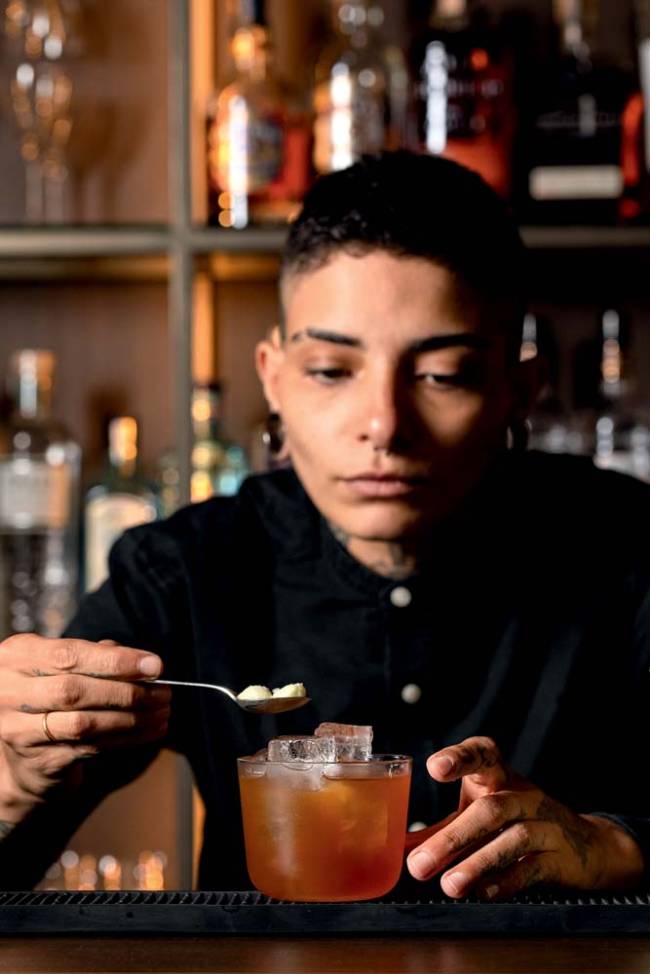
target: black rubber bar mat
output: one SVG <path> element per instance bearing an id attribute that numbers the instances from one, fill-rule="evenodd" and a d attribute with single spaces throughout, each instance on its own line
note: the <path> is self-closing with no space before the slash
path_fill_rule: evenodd
<path id="1" fill-rule="evenodd" d="M 527 895 L 503 902 L 488 903 L 469 900 L 453 901 L 443 897 L 419 902 L 392 900 L 345 903 L 295 903 L 276 901 L 256 892 L 154 892 L 124 891 L 116 892 L 0 892 L 0 934 L 97 934 L 261 935 L 310 935 L 525 934 L 650 934 L 650 893 L 617 894 Z"/>

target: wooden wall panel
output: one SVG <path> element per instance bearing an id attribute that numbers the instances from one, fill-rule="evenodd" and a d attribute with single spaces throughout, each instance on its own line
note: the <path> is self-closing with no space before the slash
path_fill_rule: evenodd
<path id="1" fill-rule="evenodd" d="M 68 846 L 80 855 L 89 853 L 97 857 L 108 854 L 114 856 L 123 862 L 136 862 L 141 852 L 164 852 L 168 860 L 165 872 L 165 886 L 171 890 L 180 886 L 179 861 L 177 851 L 178 828 L 176 776 L 178 757 L 168 751 L 163 751 L 139 779 L 109 796 L 91 815 L 71 839 Z M 122 888 L 135 888 L 137 884 L 133 876 L 123 875 Z"/>
<path id="2" fill-rule="evenodd" d="M 46 347 L 55 351 L 58 362 L 58 379 L 55 390 L 55 412 L 84 447 L 87 472 L 96 467 L 102 456 L 102 420 L 108 415 L 123 412 L 135 415 L 140 420 L 142 459 L 149 468 L 171 442 L 172 390 L 166 319 L 166 290 L 164 284 L 108 284 L 67 282 L 59 284 L 21 284 L 0 286 L 0 377 L 4 376 L 10 353 L 17 347 Z"/>
<path id="3" fill-rule="evenodd" d="M 167 219 L 167 3 L 163 0 L 91 0 L 84 4 L 84 31 L 87 38 L 87 51 L 66 65 L 75 86 L 73 98 L 74 120 L 69 152 L 74 173 L 70 222 L 120 223 L 163 222 Z M 24 221 L 24 176 L 18 151 L 9 97 L 9 80 L 17 62 L 15 48 L 0 35 L 0 172 L 0 224 L 16 224 Z"/>
<path id="4" fill-rule="evenodd" d="M 254 428 L 268 413 L 254 365 L 255 344 L 267 334 L 278 319 L 277 289 L 274 281 L 253 281 L 221 284 L 215 287 L 215 317 L 218 324 L 216 343 L 216 376 L 223 380 L 225 389 L 225 419 L 232 436 L 247 448 Z"/>

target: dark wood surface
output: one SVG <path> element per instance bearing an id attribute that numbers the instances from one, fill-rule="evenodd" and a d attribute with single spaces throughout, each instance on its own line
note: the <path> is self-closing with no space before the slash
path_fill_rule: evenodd
<path id="1" fill-rule="evenodd" d="M 355 974 L 400 972 L 438 974 L 509 974 L 516 972 L 535 974 L 650 974 L 650 935 L 646 937 L 596 937 L 540 939 L 524 938 L 374 938 L 292 938 L 91 938 L 41 937 L 0 939 L 0 971 L 77 974 L 149 972 L 211 972 L 239 974 L 293 974 L 300 971 L 309 974 Z"/>

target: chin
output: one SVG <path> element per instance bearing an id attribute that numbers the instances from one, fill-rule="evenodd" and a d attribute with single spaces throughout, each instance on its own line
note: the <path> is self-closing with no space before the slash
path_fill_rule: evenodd
<path id="1" fill-rule="evenodd" d="M 394 509 L 376 508 L 368 510 L 344 511 L 340 516 L 333 519 L 345 532 L 355 537 L 370 541 L 396 542 L 408 536 L 412 536 L 432 522 L 431 518 L 422 512 L 411 509 Z"/>

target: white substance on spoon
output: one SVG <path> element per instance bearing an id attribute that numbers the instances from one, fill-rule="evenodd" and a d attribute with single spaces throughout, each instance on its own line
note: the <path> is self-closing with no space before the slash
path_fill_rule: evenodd
<path id="1" fill-rule="evenodd" d="M 306 696 L 306 689 L 303 683 L 291 683 L 279 688 L 274 688 L 272 692 L 272 697 L 301 697 Z"/>
<path id="2" fill-rule="evenodd" d="M 306 687 L 301 683 L 292 683 L 279 688 L 274 688 L 272 692 L 268 687 L 259 685 L 250 685 L 237 695 L 237 699 L 244 700 L 260 700 L 273 698 L 306 697 Z"/>
<path id="3" fill-rule="evenodd" d="M 256 700 L 269 699 L 272 697 L 272 693 L 267 687 L 259 685 L 250 685 L 237 695 L 237 699 L 244 700 Z"/>

